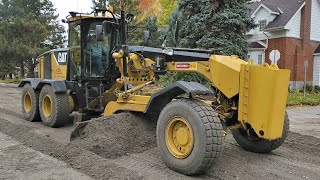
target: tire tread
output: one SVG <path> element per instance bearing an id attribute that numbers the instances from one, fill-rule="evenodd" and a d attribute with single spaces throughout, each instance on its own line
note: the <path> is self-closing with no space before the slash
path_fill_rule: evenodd
<path id="1" fill-rule="evenodd" d="M 24 116 L 24 118 L 28 121 L 33 122 L 39 120 L 40 120 L 39 103 L 39 99 L 40 93 L 39 91 L 35 91 L 29 83 L 28 83 L 23 86 L 22 95 L 21 103 L 22 107 L 22 112 Z M 32 99 L 32 107 L 34 108 L 31 115 L 27 115 L 29 114 L 25 112 L 24 107 L 24 95 L 26 91 L 29 92 L 30 95 Z"/>
<path id="2" fill-rule="evenodd" d="M 202 164 L 192 171 L 188 172 L 184 173 L 190 175 L 196 174 L 200 174 L 205 172 L 213 166 L 217 162 L 220 155 L 222 151 L 222 143 L 225 137 L 224 136 L 224 132 L 222 128 L 220 119 L 219 119 L 218 115 L 213 109 L 203 102 L 195 99 L 181 99 L 177 100 L 177 101 L 185 103 L 191 105 L 191 106 L 197 113 L 201 118 L 200 118 L 205 128 L 206 140 L 206 150 L 205 155 L 201 163 Z"/>
<path id="3" fill-rule="evenodd" d="M 289 119 L 287 113 L 285 113 L 285 118 L 283 130 L 283 134 L 281 138 L 275 140 L 269 141 L 263 139 L 255 140 L 250 140 L 246 137 L 242 135 L 238 129 L 233 130 L 232 133 L 234 138 L 241 147 L 246 150 L 251 152 L 260 153 L 269 153 L 274 150 L 278 148 L 284 143 L 286 138 L 287 138 L 289 131 Z"/>
<path id="4" fill-rule="evenodd" d="M 56 94 L 53 91 L 52 87 L 49 85 L 45 85 L 42 89 L 40 96 L 39 104 L 41 104 L 40 102 L 42 99 L 42 94 L 41 96 L 42 91 L 48 91 L 51 96 L 52 94 L 52 101 L 56 101 L 54 109 L 55 109 L 55 111 L 51 118 L 52 118 L 50 122 L 46 122 L 43 120 L 43 123 L 48 126 L 54 128 L 60 127 L 64 125 L 69 118 L 69 103 L 68 96 L 66 93 Z M 42 119 L 46 119 L 46 117 L 44 117 L 43 113 L 40 113 Z"/>

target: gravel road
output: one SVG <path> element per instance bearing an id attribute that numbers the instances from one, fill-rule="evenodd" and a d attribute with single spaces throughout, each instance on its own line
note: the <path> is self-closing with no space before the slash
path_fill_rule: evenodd
<path id="1" fill-rule="evenodd" d="M 256 154 L 245 151 L 240 148 L 230 135 L 227 135 L 224 145 L 224 151 L 217 165 L 205 175 L 190 177 L 179 174 L 167 168 L 161 158 L 155 143 L 154 124 L 150 123 L 140 124 L 136 121 L 129 122 L 127 117 L 135 119 L 132 115 L 125 114 L 116 116 L 112 119 L 99 118 L 100 120 L 89 126 L 97 132 L 110 130 L 106 133 L 97 133 L 101 136 L 94 136 L 95 142 L 88 141 L 88 135 L 83 135 L 70 143 L 70 136 L 73 126 L 70 122 L 66 127 L 55 129 L 47 128 L 39 122 L 32 123 L 23 120 L 20 106 L 20 89 L 0 86 L 0 179 L 220 179 L 289 179 L 320 179 L 320 123 L 320 107 L 292 109 L 288 110 L 291 123 L 290 127 L 292 131 L 284 145 L 270 154 Z M 140 145 L 129 148 L 130 143 Z M 113 133 L 109 137 L 103 138 L 109 133 Z M 114 134 L 118 132 L 119 136 Z"/>

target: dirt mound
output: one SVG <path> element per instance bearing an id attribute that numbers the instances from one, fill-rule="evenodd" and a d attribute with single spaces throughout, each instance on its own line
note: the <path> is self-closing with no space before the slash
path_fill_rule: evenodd
<path id="1" fill-rule="evenodd" d="M 71 140 L 71 144 L 74 145 L 85 148 L 90 151 L 94 152 L 94 153 L 106 158 L 114 158 L 135 153 L 140 153 L 145 151 L 151 148 L 156 147 L 156 122 L 146 118 L 145 116 L 140 114 L 124 113 L 120 113 L 107 118 L 104 117 L 95 119 L 83 125 L 77 132 L 72 134 Z"/>

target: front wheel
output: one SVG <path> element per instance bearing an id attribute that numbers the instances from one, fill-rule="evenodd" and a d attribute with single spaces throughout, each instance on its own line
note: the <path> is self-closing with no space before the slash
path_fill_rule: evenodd
<path id="1" fill-rule="evenodd" d="M 174 101 L 170 103 L 162 110 L 157 123 L 157 142 L 162 156 L 169 168 L 186 175 L 191 175 L 203 173 L 216 163 L 222 149 L 222 143 L 224 139 L 224 132 L 220 120 L 214 110 L 201 101 L 188 99 L 179 99 L 181 100 Z"/>
<path id="2" fill-rule="evenodd" d="M 242 128 L 232 130 L 233 137 L 242 148 L 248 151 L 258 153 L 268 153 L 280 147 L 284 142 L 288 134 L 289 130 L 289 119 L 287 114 L 286 112 L 285 117 L 283 129 L 283 134 L 281 138 L 274 140 L 269 141 L 258 137 L 254 137 L 254 138 L 248 136 L 247 132 L 243 129 L 240 129 Z"/>

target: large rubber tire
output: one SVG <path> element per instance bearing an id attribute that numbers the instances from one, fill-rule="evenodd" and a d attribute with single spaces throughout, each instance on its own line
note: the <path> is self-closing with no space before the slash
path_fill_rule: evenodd
<path id="1" fill-rule="evenodd" d="M 216 163 L 222 149 L 222 145 L 224 138 L 224 131 L 220 120 L 214 110 L 201 101 L 188 99 L 181 99 L 170 103 L 162 110 L 157 123 L 157 141 L 160 152 L 167 166 L 172 169 L 183 174 L 190 175 L 199 174 L 203 173 L 213 166 Z M 182 117 L 188 122 L 192 129 L 193 135 L 193 145 L 190 154 L 183 158 L 177 158 L 171 153 L 166 143 L 166 131 L 168 124 L 174 117 Z"/>
<path id="2" fill-rule="evenodd" d="M 64 124 L 68 122 L 69 118 L 69 102 L 68 95 L 65 93 L 59 94 L 55 94 L 51 86 L 49 85 L 44 85 L 40 93 L 39 104 L 39 106 L 41 119 L 44 125 L 54 128 L 63 126 Z M 48 97 L 50 99 L 51 103 L 51 104 L 50 108 L 51 112 L 49 116 L 47 111 L 47 114 L 44 108 L 45 101 L 48 101 Z"/>
<path id="3" fill-rule="evenodd" d="M 274 140 L 270 141 L 256 137 L 257 138 L 249 138 L 246 132 L 242 129 L 236 129 L 232 130 L 233 137 L 242 148 L 248 151 L 258 153 L 268 153 L 280 147 L 284 142 L 289 132 L 289 119 L 287 113 L 285 115 L 285 119 L 283 129 L 283 134 L 281 138 Z"/>
<path id="4" fill-rule="evenodd" d="M 23 86 L 22 93 L 21 103 L 22 105 L 22 113 L 24 117 L 25 120 L 33 122 L 34 121 L 40 120 L 39 107 L 39 93 L 38 91 L 34 91 L 30 84 L 28 83 Z M 26 107 L 26 104 L 28 104 L 29 107 Z"/>

